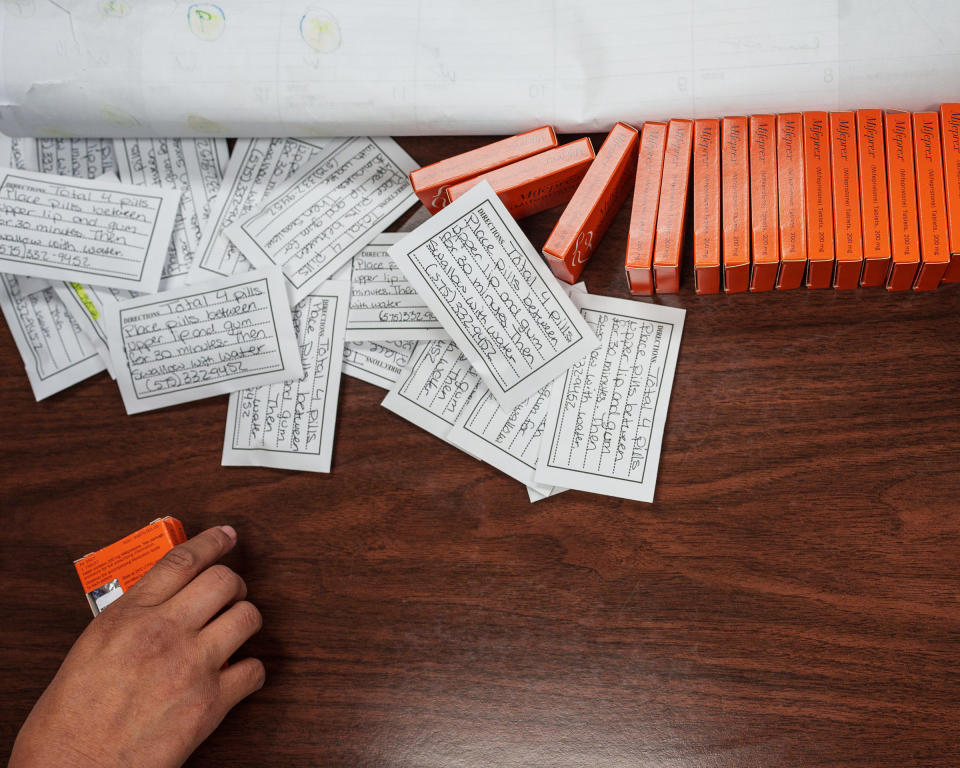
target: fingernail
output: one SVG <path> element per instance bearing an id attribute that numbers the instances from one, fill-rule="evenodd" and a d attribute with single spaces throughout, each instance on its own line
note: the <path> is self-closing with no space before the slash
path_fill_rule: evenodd
<path id="1" fill-rule="evenodd" d="M 234 543 L 237 539 L 237 532 L 232 526 L 228 525 L 221 525 L 220 528 Z"/>

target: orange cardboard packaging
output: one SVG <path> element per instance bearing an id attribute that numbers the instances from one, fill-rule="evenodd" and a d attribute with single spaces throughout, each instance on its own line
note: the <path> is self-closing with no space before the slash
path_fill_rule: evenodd
<path id="1" fill-rule="evenodd" d="M 856 112 L 857 132 L 864 262 L 861 283 L 862 287 L 880 286 L 884 284 L 889 268 L 891 251 L 888 195 L 884 151 L 882 110 L 876 109 L 861 109 Z"/>
<path id="2" fill-rule="evenodd" d="M 829 288 L 832 282 L 834 263 L 834 241 L 832 201 L 829 126 L 826 112 L 803 112 L 803 143 L 806 217 L 808 256 L 807 288 Z"/>
<path id="3" fill-rule="evenodd" d="M 509 137 L 414 170 L 409 175 L 411 185 L 416 195 L 431 213 L 435 213 L 450 202 L 447 192 L 448 187 L 487 172 L 557 146 L 558 142 L 552 126 L 543 126 L 536 129 Z"/>
<path id="4" fill-rule="evenodd" d="M 937 288 L 951 263 L 949 242 L 938 113 L 930 112 L 913 113 L 914 143 L 921 253 L 921 263 L 913 288 L 917 290 L 931 290 Z"/>
<path id="5" fill-rule="evenodd" d="M 750 260 L 750 191 L 748 137 L 748 122 L 746 117 L 723 117 L 721 125 L 721 162 L 724 290 L 729 293 L 747 291 L 749 286 Z"/>
<path id="6" fill-rule="evenodd" d="M 103 609 L 127 591 L 160 559 L 171 549 L 187 539 L 181 521 L 171 517 L 165 517 L 155 521 L 109 546 L 84 556 L 74 563 L 93 615 L 97 616 Z"/>
<path id="7" fill-rule="evenodd" d="M 652 266 L 658 208 L 667 131 L 667 124 L 658 122 L 648 122 L 643 124 L 640 138 L 638 158 L 632 204 L 625 263 L 625 267 L 630 291 L 635 294 L 652 295 L 654 291 Z"/>
<path id="8" fill-rule="evenodd" d="M 721 281 L 721 245 L 720 148 L 720 122 L 716 119 L 701 119 L 694 122 L 693 168 L 693 221 L 695 289 L 698 294 L 713 294 L 719 292 Z"/>
<path id="9" fill-rule="evenodd" d="M 803 134 L 802 117 L 800 113 L 785 113 L 777 116 L 777 179 L 779 210 L 780 268 L 776 288 L 781 289 L 794 289 L 802 285 L 807 263 L 807 254 L 804 197 L 803 152 Z"/>
<path id="10" fill-rule="evenodd" d="M 449 187 L 447 193 L 451 203 L 482 180 L 487 180 L 514 219 L 519 219 L 568 202 L 594 159 L 594 151 L 590 139 L 586 137 L 540 153 Z"/>
<path id="11" fill-rule="evenodd" d="M 572 284 L 576 282 L 610 224 L 622 205 L 634 181 L 638 152 L 638 131 L 631 126 L 618 122 L 608 134 L 594 160 L 543 247 L 543 256 L 557 278 Z"/>
<path id="12" fill-rule="evenodd" d="M 940 112 L 944 178 L 945 182 L 951 264 L 943 278 L 943 282 L 960 282 L 960 104 L 941 104 Z"/>
<path id="13" fill-rule="evenodd" d="M 673 118 L 669 122 L 658 211 L 653 265 L 656 293 L 676 293 L 679 288 L 683 239 L 687 206 L 693 137 L 693 121 Z"/>
<path id="14" fill-rule="evenodd" d="M 912 287 L 919 264 L 920 256 L 918 221 L 912 135 L 910 114 L 903 112 L 888 112 L 884 116 L 888 193 L 890 208 L 891 242 L 891 264 L 887 279 L 887 290 L 906 290 Z"/>
<path id="15" fill-rule="evenodd" d="M 855 117 L 854 112 L 832 112 L 829 116 L 832 149 L 831 156 L 836 265 L 833 288 L 840 289 L 853 289 L 859 287 L 863 262 L 863 255 Z"/>
<path id="16" fill-rule="evenodd" d="M 777 190 L 776 127 L 774 115 L 752 115 L 749 121 L 752 247 L 751 291 L 765 291 L 774 289 L 779 268 L 779 232 Z"/>

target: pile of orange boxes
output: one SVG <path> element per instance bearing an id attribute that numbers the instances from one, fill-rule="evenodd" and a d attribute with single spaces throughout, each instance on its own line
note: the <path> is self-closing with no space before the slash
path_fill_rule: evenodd
<path id="1" fill-rule="evenodd" d="M 698 294 L 792 289 L 797 287 L 849 289 L 884 285 L 890 290 L 930 290 L 949 282 L 960 282 L 960 104 L 942 104 L 939 113 L 872 110 L 813 112 L 644 123 L 640 131 L 624 123 L 616 123 L 595 156 L 588 137 L 559 146 L 553 129 L 546 125 L 411 172 L 411 186 L 432 213 L 438 210 L 481 181 L 488 181 L 515 219 L 561 205 L 565 207 L 542 250 L 546 262 L 560 280 L 576 282 L 633 187 L 625 266 L 629 290 L 636 295 L 678 292 L 688 205 L 691 198 L 695 289 Z"/>

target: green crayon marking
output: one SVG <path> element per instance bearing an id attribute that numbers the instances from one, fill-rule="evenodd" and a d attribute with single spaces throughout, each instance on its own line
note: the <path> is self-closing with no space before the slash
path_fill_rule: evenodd
<path id="1" fill-rule="evenodd" d="M 95 320 L 99 319 L 99 313 L 95 305 L 85 290 L 82 284 L 71 282 L 70 284 L 90 316 Z"/>

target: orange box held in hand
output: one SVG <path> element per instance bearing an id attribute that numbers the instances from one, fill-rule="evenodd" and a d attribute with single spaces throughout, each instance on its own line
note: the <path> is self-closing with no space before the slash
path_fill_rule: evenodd
<path id="1" fill-rule="evenodd" d="M 610 224 L 622 205 L 633 184 L 637 161 L 638 131 L 630 126 L 618 122 L 609 133 L 587 172 L 554 228 L 542 250 L 545 260 L 557 278 L 572 284 L 576 282 Z"/>
<path id="2" fill-rule="evenodd" d="M 751 291 L 765 291 L 774 289 L 779 268 L 779 225 L 777 193 L 776 127 L 774 115 L 752 115 L 749 122 L 752 248 Z"/>
<path id="3" fill-rule="evenodd" d="M 803 112 L 804 136 L 803 141 L 806 218 L 808 255 L 807 288 L 829 288 L 832 282 L 834 263 L 834 242 L 829 130 L 827 112 Z"/>
<path id="4" fill-rule="evenodd" d="M 803 136 L 802 115 L 797 112 L 777 115 L 777 179 L 779 210 L 780 252 L 780 268 L 776 287 L 781 290 L 799 288 L 802 284 L 807 264 L 806 228 L 805 221 L 803 157 Z"/>
<path id="5" fill-rule="evenodd" d="M 888 194 L 890 205 L 891 243 L 891 264 L 887 280 L 887 290 L 907 290 L 912 287 L 920 260 L 918 220 L 911 120 L 909 113 L 901 112 L 889 112 L 884 115 Z"/>
<path id="6" fill-rule="evenodd" d="M 951 262 L 948 233 L 941 146 L 938 114 L 931 112 L 913 113 L 914 142 L 921 254 L 921 263 L 913 288 L 917 290 L 932 290 L 938 287 Z"/>
<path id="7" fill-rule="evenodd" d="M 171 517 L 164 517 L 112 544 L 76 560 L 74 564 L 94 616 L 132 587 L 148 570 L 170 550 L 187 539 L 181 521 Z"/>
<path id="8" fill-rule="evenodd" d="M 654 291 L 652 263 L 667 130 L 666 123 L 648 122 L 643 124 L 640 139 L 625 263 L 625 267 L 630 291 L 635 294 L 652 295 Z"/>
<path id="9" fill-rule="evenodd" d="M 695 289 L 698 294 L 714 294 L 719 292 L 721 281 L 721 221 L 720 158 L 720 122 L 716 119 L 701 119 L 694 122 L 693 170 L 693 220 Z"/>
<path id="10" fill-rule="evenodd" d="M 447 190 L 450 186 L 557 146 L 558 142 L 552 126 L 543 126 L 445 159 L 417 169 L 408 174 L 414 192 L 432 215 L 450 202 Z"/>
<path id="11" fill-rule="evenodd" d="M 693 139 L 693 121 L 681 119 L 669 120 L 658 211 L 653 266 L 656 293 L 676 293 L 679 289 L 682 248 L 685 225 Z"/>
<path id="12" fill-rule="evenodd" d="M 750 191 L 747 117 L 723 117 L 721 125 L 721 151 L 724 290 L 729 293 L 747 291 L 749 286 L 750 260 Z"/>
<path id="13" fill-rule="evenodd" d="M 943 283 L 960 282 L 960 104 L 942 104 L 940 110 L 943 163 L 947 209 L 951 264 L 944 276 Z"/>
<path id="14" fill-rule="evenodd" d="M 889 212 L 883 133 L 883 117 L 880 109 L 861 109 L 856 112 L 857 130 L 864 265 L 861 280 L 861 287 L 880 286 L 884 284 L 890 263 L 890 235 Z"/>
<path id="15" fill-rule="evenodd" d="M 478 183 L 486 179 L 515 220 L 519 219 L 568 202 L 586 173 L 595 155 L 590 139 L 586 137 L 556 148 L 544 151 L 532 156 L 449 187 L 447 193 L 451 203 Z"/>
<path id="16" fill-rule="evenodd" d="M 832 112 L 829 116 L 831 139 L 831 156 L 836 263 L 834 285 L 835 289 L 853 289 L 859 287 L 863 262 L 863 257 L 855 119 L 854 112 Z"/>

